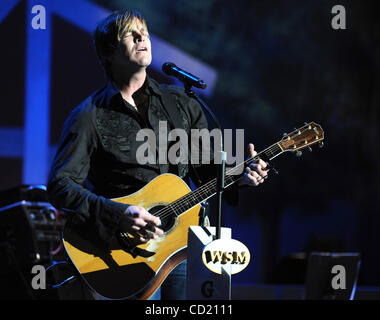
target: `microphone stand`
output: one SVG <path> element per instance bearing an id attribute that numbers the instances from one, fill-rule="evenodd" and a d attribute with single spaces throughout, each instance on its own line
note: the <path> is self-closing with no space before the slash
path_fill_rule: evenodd
<path id="1" fill-rule="evenodd" d="M 217 215 L 216 232 L 216 236 L 214 236 L 214 240 L 216 239 L 220 239 L 221 235 L 222 213 L 222 208 L 223 192 L 225 188 L 225 175 L 226 153 L 224 150 L 224 146 L 222 130 L 221 126 L 219 122 L 214 114 L 211 110 L 205 103 L 204 101 L 197 96 L 192 89 L 191 91 L 192 85 L 184 81 L 183 82 L 185 89 L 185 93 L 191 98 L 197 101 L 201 106 L 209 115 L 213 120 L 217 128 L 220 130 L 221 134 L 220 146 L 221 154 L 221 163 L 217 165 L 216 191 L 217 195 Z"/>

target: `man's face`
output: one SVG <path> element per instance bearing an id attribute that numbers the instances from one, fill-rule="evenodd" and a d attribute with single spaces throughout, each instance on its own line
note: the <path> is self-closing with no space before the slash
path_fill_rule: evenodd
<path id="1" fill-rule="evenodd" d="M 137 19 L 135 19 L 131 31 L 127 33 L 121 41 L 121 50 L 117 56 L 118 60 L 121 59 L 123 63 L 131 63 L 136 66 L 145 68 L 149 66 L 152 60 L 151 48 L 151 44 L 149 36 L 147 30 L 145 30 L 141 22 Z"/>

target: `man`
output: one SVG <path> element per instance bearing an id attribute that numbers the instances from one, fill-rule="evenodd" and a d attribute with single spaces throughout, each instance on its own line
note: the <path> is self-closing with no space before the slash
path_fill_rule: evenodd
<path id="1" fill-rule="evenodd" d="M 181 115 L 183 130 L 207 128 L 207 121 L 198 103 L 186 96 L 180 88 L 161 86 L 147 76 L 146 70 L 152 59 L 152 53 L 148 30 L 144 18 L 136 11 L 114 12 L 99 24 L 94 35 L 95 48 L 109 81 L 105 87 L 97 91 L 75 108 L 66 121 L 58 149 L 50 174 L 48 185 L 48 193 L 52 203 L 59 208 L 64 208 L 75 212 L 75 220 L 92 226 L 104 243 L 108 243 L 118 231 L 127 232 L 143 243 L 157 238 L 164 233 L 160 228 L 160 219 L 151 214 L 143 207 L 118 203 L 109 199 L 131 194 L 160 174 L 168 172 L 175 173 L 186 181 L 195 174 L 203 180 L 214 177 L 216 172 L 200 166 L 196 167 L 185 164 L 139 164 L 136 158 L 136 152 L 141 142 L 137 142 L 136 135 L 139 130 L 150 127 L 158 134 L 159 123 L 166 122 L 169 129 L 174 128 L 168 105 Z M 185 299 L 184 279 L 184 263 L 173 271 L 166 282 L 180 287 L 174 288 L 169 284 L 170 290 L 162 290 L 163 299 Z M 266 165 L 262 160 L 246 168 L 244 179 L 245 183 L 255 186 L 263 182 L 267 176 Z M 252 157 L 255 153 L 254 148 L 251 143 L 248 150 Z M 182 281 L 169 279 L 177 274 Z"/>

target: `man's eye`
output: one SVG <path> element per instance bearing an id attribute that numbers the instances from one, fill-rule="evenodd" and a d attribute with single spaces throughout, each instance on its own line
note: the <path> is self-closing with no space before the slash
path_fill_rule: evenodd
<path id="1" fill-rule="evenodd" d="M 123 39 L 125 39 L 129 37 L 138 38 L 142 36 L 144 36 L 148 38 L 150 37 L 149 33 L 143 32 L 140 33 L 136 32 L 130 32 L 126 34 Z"/>

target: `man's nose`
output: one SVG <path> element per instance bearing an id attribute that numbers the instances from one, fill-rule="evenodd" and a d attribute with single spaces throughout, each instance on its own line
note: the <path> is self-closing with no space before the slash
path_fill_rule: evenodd
<path id="1" fill-rule="evenodd" d="M 135 42 L 142 42 L 144 39 L 144 37 L 140 34 L 136 34 L 135 37 Z"/>

